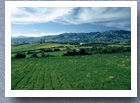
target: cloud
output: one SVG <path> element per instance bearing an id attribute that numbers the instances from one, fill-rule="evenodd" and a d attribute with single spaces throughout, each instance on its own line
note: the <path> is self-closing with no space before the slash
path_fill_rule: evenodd
<path id="1" fill-rule="evenodd" d="M 25 34 L 17 33 L 12 35 L 12 37 L 24 36 L 29 37 L 39 37 L 44 36 L 57 35 L 64 33 L 65 32 L 60 32 L 56 33 L 45 33 L 33 34 Z"/>
<path id="2" fill-rule="evenodd" d="M 64 22 L 61 22 L 61 19 L 59 22 L 66 24 L 77 24 L 90 23 L 98 25 L 102 25 L 112 27 L 116 27 L 122 29 L 130 30 L 131 28 L 130 29 L 131 21 L 131 9 L 129 8 L 121 8 L 117 7 L 119 8 L 111 7 L 113 8 L 105 7 L 97 7 L 92 8 L 83 8 L 79 9 L 78 13 L 77 14 L 77 15 L 70 16 L 68 15 L 64 17 L 62 17 L 62 20 L 64 20 Z M 74 15 L 74 12 L 73 13 Z"/>
<path id="3" fill-rule="evenodd" d="M 122 29 L 131 29 L 131 8 L 127 7 L 73 7 L 67 7 L 63 8 L 59 7 L 55 8 L 56 7 L 46 7 L 48 8 L 42 7 L 38 8 L 33 7 L 35 8 L 12 8 L 12 23 L 19 24 L 29 24 L 38 23 L 51 22 L 55 22 L 60 23 L 66 25 L 77 25 L 87 23 L 105 25 L 103 26 L 116 27 Z"/>
<path id="4" fill-rule="evenodd" d="M 16 8 L 12 9 L 12 23 L 19 24 L 28 24 L 37 23 L 41 23 L 53 21 L 59 18 L 68 14 L 73 8 L 27 8 L 29 9 L 25 8 L 17 8 L 15 9 Z"/>
<path id="5" fill-rule="evenodd" d="M 116 22 L 109 21 L 105 23 L 100 23 L 103 25 L 110 27 L 115 27 L 126 30 L 131 31 L 131 23 L 129 22 L 123 21 L 125 20 L 121 21 L 121 20 L 117 22 L 115 21 Z"/>

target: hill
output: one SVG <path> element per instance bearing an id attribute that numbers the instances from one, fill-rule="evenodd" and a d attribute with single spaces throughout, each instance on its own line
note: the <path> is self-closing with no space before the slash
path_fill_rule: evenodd
<path id="1" fill-rule="evenodd" d="M 14 38 L 12 37 L 11 39 L 12 43 L 29 43 L 46 42 L 50 42 L 67 43 L 103 43 L 120 44 L 130 44 L 131 42 L 131 33 L 130 31 L 118 30 L 112 30 L 108 31 L 102 32 L 97 32 L 81 33 L 64 33 L 59 35 L 51 36 L 35 37 L 28 37 L 24 38 L 26 37 Z"/>

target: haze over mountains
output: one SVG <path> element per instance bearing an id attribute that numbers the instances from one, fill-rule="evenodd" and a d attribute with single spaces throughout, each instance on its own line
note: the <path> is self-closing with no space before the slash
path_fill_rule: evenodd
<path id="1" fill-rule="evenodd" d="M 54 35 L 38 37 L 31 37 L 21 36 L 15 37 L 11 37 L 11 42 L 14 43 L 29 43 L 46 42 L 50 42 L 67 43 L 104 43 L 121 44 L 130 44 L 131 42 L 131 33 L 130 31 L 120 30 L 111 30 L 109 31 L 101 32 L 97 32 L 81 33 L 65 33 L 58 35 Z"/>

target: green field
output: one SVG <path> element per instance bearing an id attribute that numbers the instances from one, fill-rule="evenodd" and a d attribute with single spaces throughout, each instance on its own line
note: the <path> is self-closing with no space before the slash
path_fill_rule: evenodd
<path id="1" fill-rule="evenodd" d="M 41 58 L 33 58 L 15 59 L 11 59 L 11 89 L 14 90 L 131 90 L 131 52 L 125 52 L 123 53 L 102 54 L 98 54 L 79 56 L 61 56 Z M 15 48 L 11 50 L 27 50 L 27 48 L 25 49 L 21 47 L 15 47 Z M 32 48 L 37 45 L 33 44 Z M 52 52 L 53 54 L 58 53 L 56 52 Z M 59 51 L 59 53 L 61 54 L 62 51 Z"/>
<path id="2" fill-rule="evenodd" d="M 65 51 L 58 51 L 56 52 L 49 52 L 43 53 L 47 55 L 47 54 L 57 56 L 61 56 L 65 53 L 67 52 Z M 30 58 L 31 56 L 31 54 L 29 54 L 25 56 L 27 57 L 25 58 Z M 37 53 L 37 54 L 40 58 L 41 54 L 41 53 Z M 16 55 L 14 54 L 10 55 L 13 57 Z"/>
<path id="3" fill-rule="evenodd" d="M 16 46 L 13 44 L 12 45 L 12 49 L 11 50 L 13 54 L 13 52 L 26 51 L 31 50 L 35 50 L 43 48 L 51 48 L 55 47 L 55 48 L 63 46 L 66 47 L 73 47 L 74 45 L 65 44 L 51 43 L 36 43 L 32 44 L 28 44 Z"/>

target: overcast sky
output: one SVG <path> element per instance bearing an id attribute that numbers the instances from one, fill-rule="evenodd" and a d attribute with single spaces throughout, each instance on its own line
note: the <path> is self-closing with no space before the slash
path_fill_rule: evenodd
<path id="1" fill-rule="evenodd" d="M 30 36 L 35 37 L 47 35 L 55 35 L 67 32 L 94 32 L 98 31 L 117 30 L 127 30 L 131 31 L 131 8 L 127 7 L 63 7 L 65 8 L 57 7 L 32 7 L 15 7 L 17 8 L 12 8 L 11 17 L 12 36 L 21 36 L 19 35 L 26 36 Z"/>

